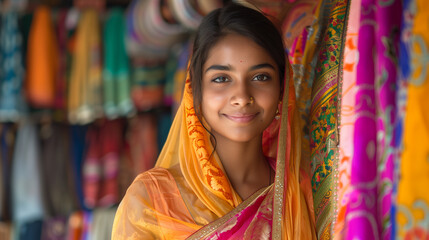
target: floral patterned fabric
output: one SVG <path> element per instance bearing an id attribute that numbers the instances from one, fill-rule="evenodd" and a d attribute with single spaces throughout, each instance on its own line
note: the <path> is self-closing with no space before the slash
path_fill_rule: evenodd
<path id="1" fill-rule="evenodd" d="M 335 180 L 338 176 L 338 113 L 337 115 L 339 83 L 341 79 L 341 69 L 344 40 L 346 36 L 345 29 L 349 5 L 349 1 L 324 1 L 324 16 L 328 21 L 325 32 L 320 35 L 322 42 L 315 71 L 309 120 L 310 120 L 310 146 L 311 156 L 312 182 L 316 223 L 316 230 L 320 239 L 327 239 L 331 238 L 331 234 L 332 224 L 335 218 L 336 184 Z"/>
<path id="2" fill-rule="evenodd" d="M 299 117 L 306 122 L 301 129 L 304 136 L 302 140 L 303 162 L 311 167 L 316 229 L 319 239 L 427 239 L 429 226 L 429 196 L 424 189 L 428 188 L 428 167 L 429 137 L 427 128 L 429 119 L 424 106 L 424 97 L 429 93 L 427 81 L 429 26 L 429 12 L 423 5 L 423 1 L 414 0 L 402 1 L 395 0 L 385 1 L 364 0 L 342 1 L 320 0 L 312 13 L 317 19 L 298 36 L 288 50 L 293 65 Z"/>
<path id="3" fill-rule="evenodd" d="M 400 148 L 398 166 L 399 173 L 397 187 L 397 206 L 395 210 L 396 216 L 392 218 L 395 225 L 394 234 L 397 239 L 429 239 L 429 195 L 427 190 L 429 185 L 429 116 L 427 109 L 427 97 L 429 93 L 429 76 L 427 70 L 429 66 L 429 11 L 426 0 L 409 0 L 404 2 L 403 18 L 404 22 L 401 37 L 401 70 L 402 76 L 399 87 L 401 94 L 398 99 L 398 105 L 401 106 L 399 113 L 404 113 L 398 120 L 397 132 L 402 134 L 398 138 L 401 143 Z"/>

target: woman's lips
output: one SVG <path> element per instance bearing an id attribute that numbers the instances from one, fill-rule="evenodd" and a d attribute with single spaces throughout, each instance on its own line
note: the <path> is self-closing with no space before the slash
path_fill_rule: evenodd
<path id="1" fill-rule="evenodd" d="M 258 114 L 258 113 L 254 114 L 235 114 L 231 115 L 227 114 L 224 114 L 227 118 L 235 122 L 242 123 L 247 123 L 253 120 Z"/>

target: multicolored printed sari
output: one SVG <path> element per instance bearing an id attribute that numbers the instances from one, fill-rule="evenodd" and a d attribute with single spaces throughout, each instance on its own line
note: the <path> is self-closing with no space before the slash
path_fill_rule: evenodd
<path id="1" fill-rule="evenodd" d="M 391 221 L 396 223 L 394 230 L 395 237 L 399 239 L 429 239 L 429 195 L 428 190 L 429 180 L 429 115 L 427 101 L 429 94 L 429 76 L 428 72 L 429 62 L 429 9 L 425 0 L 409 0 L 404 2 L 404 20 L 401 39 L 401 53 L 400 58 L 402 78 L 400 82 L 401 94 L 398 99 L 399 113 L 397 132 L 401 132 L 397 138 L 401 143 L 397 167 L 399 174 L 397 184 L 397 206 Z"/>
<path id="2" fill-rule="evenodd" d="M 346 44 L 346 29 L 351 1 L 343 0 L 319 0 L 315 6 L 313 14 L 318 19 L 311 26 L 304 30 L 301 36 L 297 38 L 290 52 L 295 71 L 294 80 L 297 87 L 297 100 L 299 111 L 299 115 L 303 123 L 300 130 L 304 136 L 301 143 L 303 155 L 303 168 L 310 167 L 312 176 L 311 181 L 314 203 L 315 221 L 318 238 L 323 239 L 333 239 L 333 230 L 337 216 L 337 210 L 339 167 L 339 118 L 338 111 L 340 99 L 342 76 L 343 78 L 344 51 Z"/>
<path id="3" fill-rule="evenodd" d="M 300 170 L 300 137 L 297 125 L 299 121 L 295 112 L 295 97 L 291 70 L 288 66 L 286 76 L 281 119 L 273 122 L 263 134 L 263 149 L 276 173 L 274 184 L 260 190 L 244 201 L 238 195 L 231 186 L 216 152 L 211 156 L 213 149 L 207 132 L 203 127 L 195 113 L 189 78 L 187 79 L 183 98 L 172 126 L 166 143 L 157 161 L 157 167 L 138 176 L 128 190 L 116 214 L 112 239 L 186 239 L 250 239 L 315 239 L 310 184 L 309 176 Z"/>

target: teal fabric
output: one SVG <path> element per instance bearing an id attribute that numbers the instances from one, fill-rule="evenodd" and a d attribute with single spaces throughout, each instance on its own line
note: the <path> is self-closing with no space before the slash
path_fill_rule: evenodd
<path id="1" fill-rule="evenodd" d="M 125 20 L 123 10 L 119 8 L 113 8 L 109 13 L 104 28 L 103 36 L 104 58 L 103 80 L 104 94 L 104 107 L 105 113 L 108 118 L 114 118 L 120 116 L 125 116 L 129 114 L 133 111 L 133 105 L 130 96 L 130 72 L 128 58 L 125 46 Z"/>
<path id="2" fill-rule="evenodd" d="M 22 90 L 24 75 L 22 48 L 22 36 L 19 30 L 18 19 L 18 14 L 14 12 L 10 11 L 0 16 L 1 20 L 0 41 L 0 121 L 17 121 L 24 111 L 24 102 Z"/>

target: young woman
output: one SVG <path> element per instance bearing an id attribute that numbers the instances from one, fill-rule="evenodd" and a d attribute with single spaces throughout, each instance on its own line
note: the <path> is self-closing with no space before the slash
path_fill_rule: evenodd
<path id="1" fill-rule="evenodd" d="M 260 12 L 240 5 L 232 4 L 211 13 L 204 18 L 197 33 L 182 102 L 171 128 L 167 141 L 160 155 L 155 168 L 138 176 L 128 190 L 116 214 L 112 239 L 311 239 L 315 239 L 311 195 L 306 186 L 306 175 L 300 172 L 299 138 L 294 126 L 294 94 L 291 69 L 285 55 L 281 37 L 275 26 Z"/>

